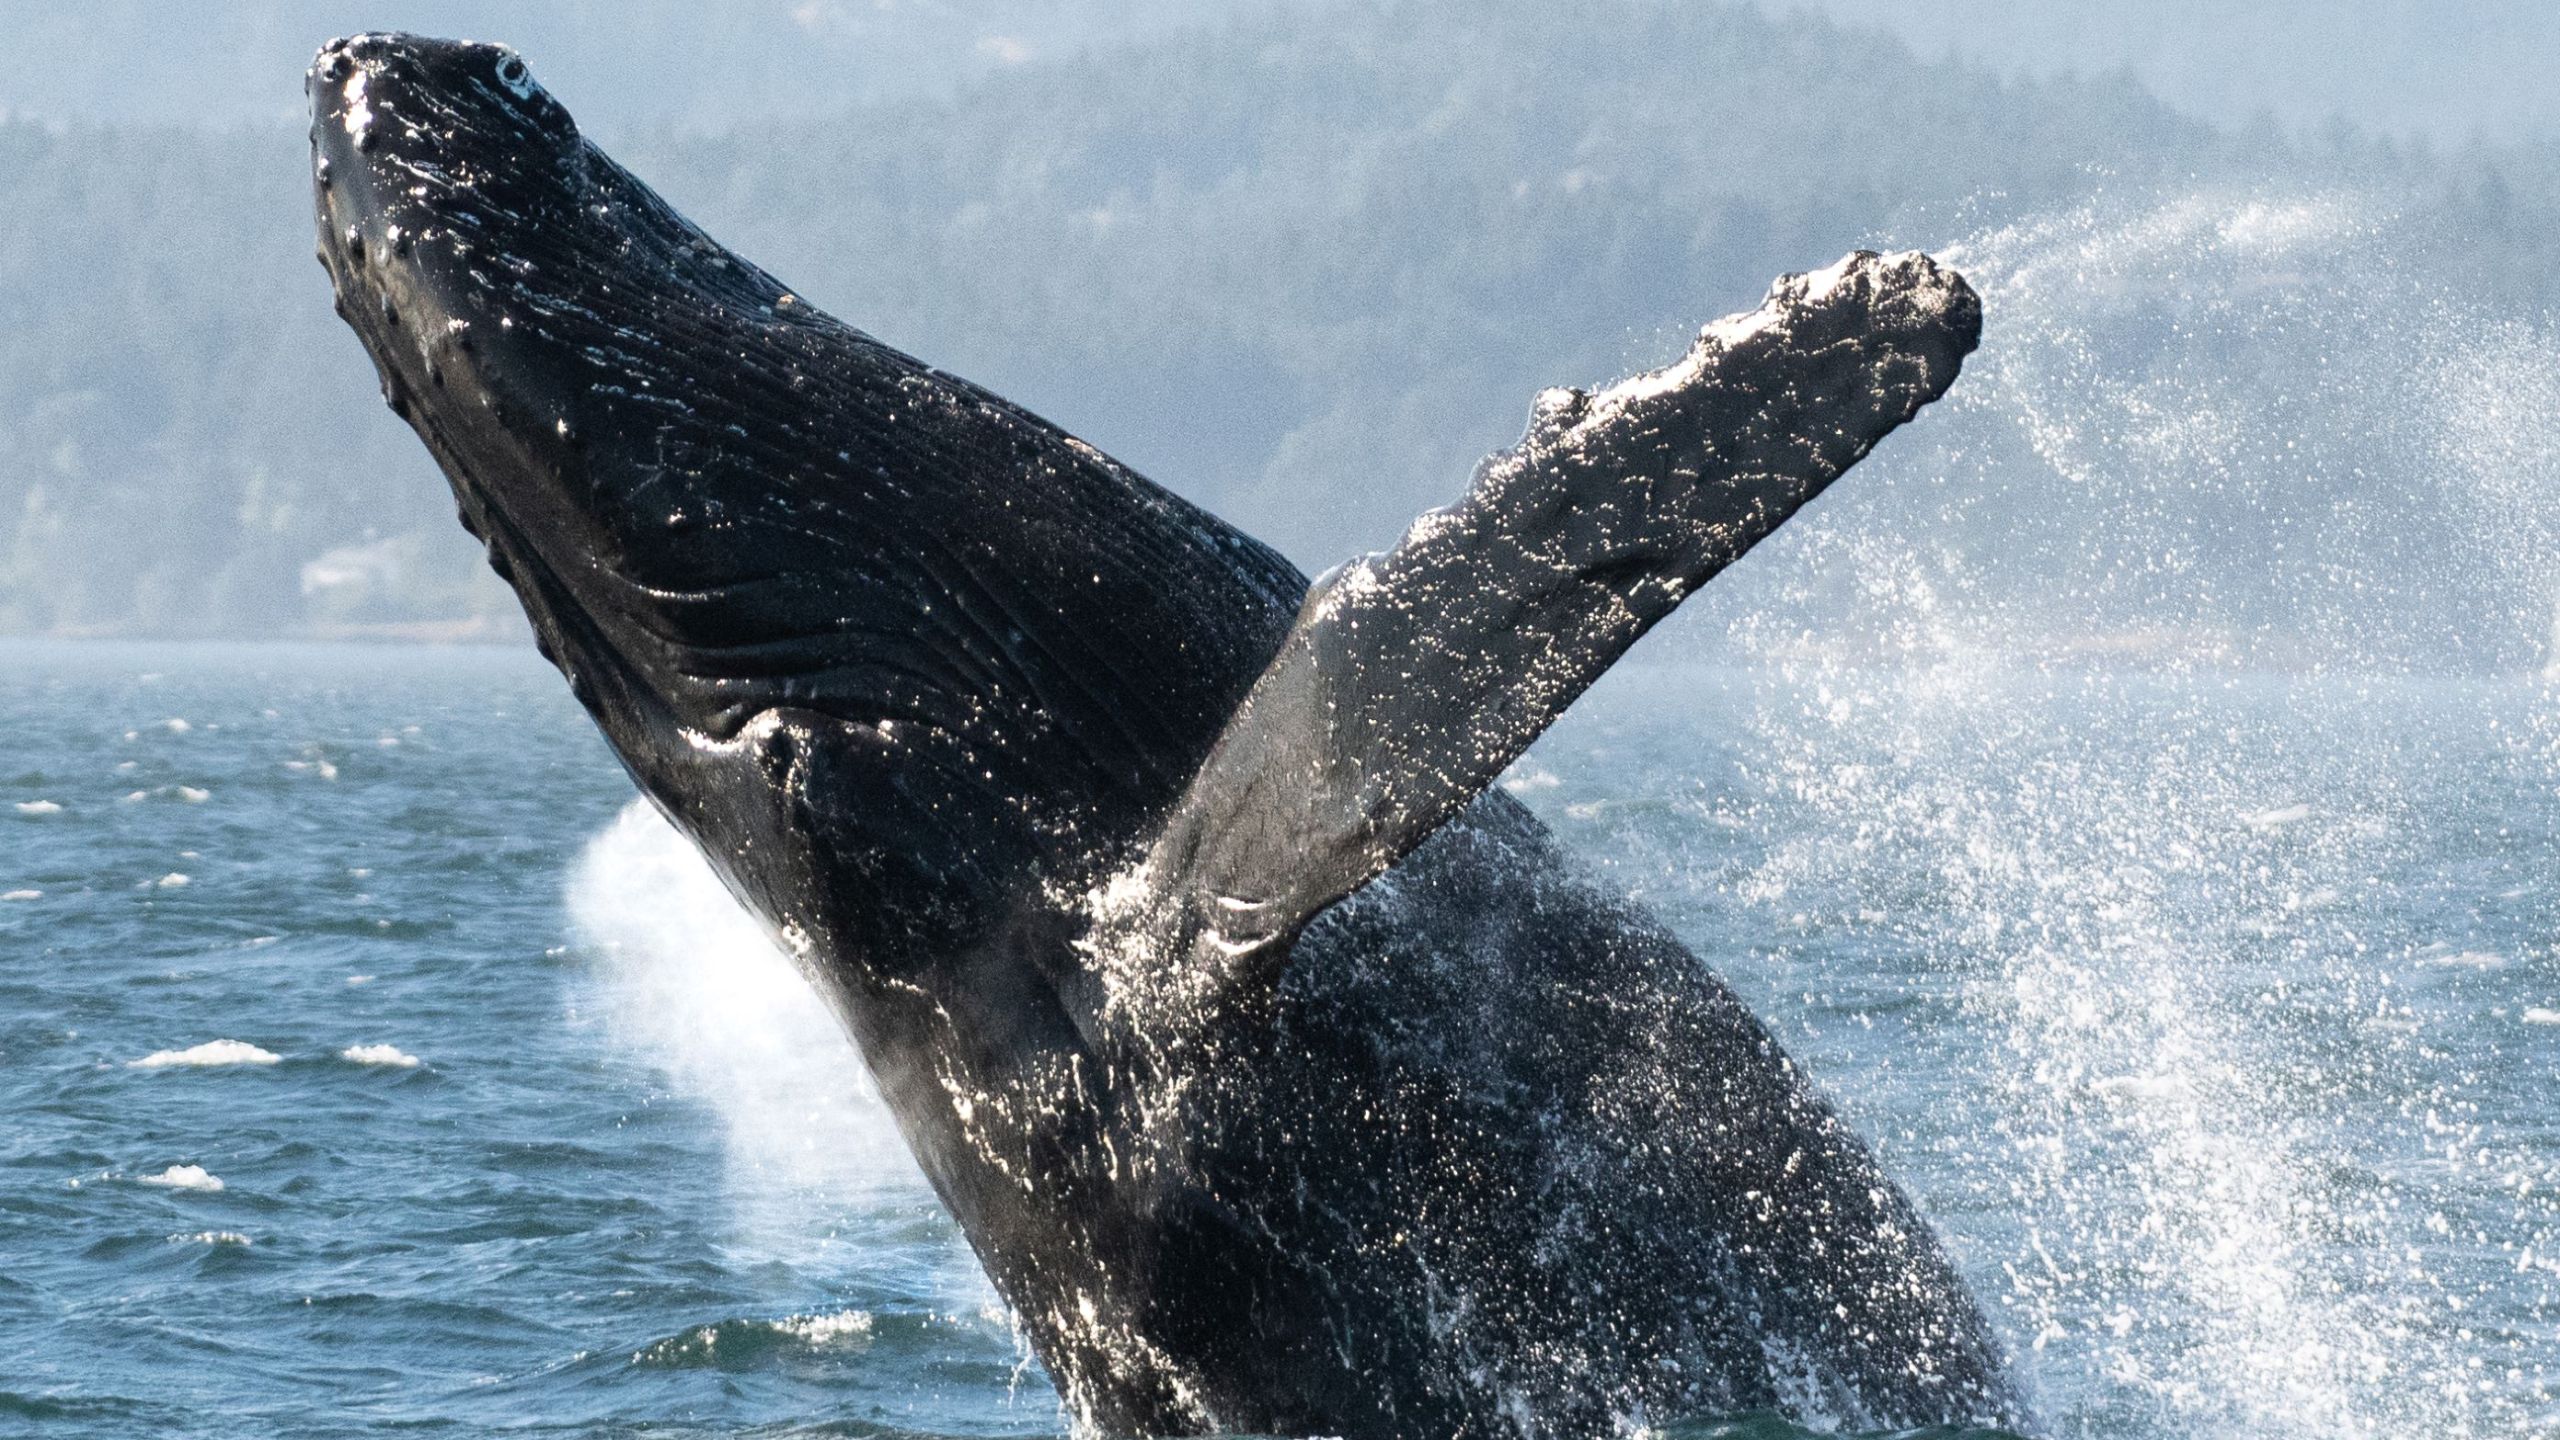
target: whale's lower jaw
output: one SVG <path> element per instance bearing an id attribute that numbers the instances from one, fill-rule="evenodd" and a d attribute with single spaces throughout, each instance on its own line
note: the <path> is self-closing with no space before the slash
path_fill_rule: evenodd
<path id="1" fill-rule="evenodd" d="M 1278 556 L 1040 419 L 838 323 L 704 236 L 593 147 L 502 48 L 373 35 L 326 48 L 312 71 L 320 256 L 395 408 L 420 432 L 563 673 L 641 786 L 696 842 L 844 1015 L 914 1151 L 1079 1418 L 1106 1434 L 1569 1435 L 1697 1410 L 1783 1408 L 1877 1426 L 2019 1418 L 1988 1330 L 1924 1223 L 1748 1013 L 1653 920 L 1577 880 L 1528 813 L 1484 784 L 1638 634 L 1950 383 L 1979 326 L 1970 291 L 1921 257 L 1863 257 L 1783 282 L 1760 313 L 1710 329 L 1687 360 L 1612 390 L 1542 396 L 1523 445 L 1489 463 L 1474 492 L 1319 593 Z"/>

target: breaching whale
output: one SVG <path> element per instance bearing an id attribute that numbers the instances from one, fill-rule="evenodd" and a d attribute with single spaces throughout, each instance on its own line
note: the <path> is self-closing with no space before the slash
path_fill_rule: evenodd
<path id="1" fill-rule="evenodd" d="M 1393 548 L 1310 583 L 1275 553 L 1029 413 L 836 321 L 707 237 L 597 149 L 505 47 L 373 34 L 325 46 L 310 73 L 320 258 L 395 410 L 418 431 L 555 663 L 645 793 L 694 840 L 842 1016 L 916 1156 L 1080 1423 L 1109 1434 L 1582 1435 L 1695 1412 L 1768 1408 L 1860 1426 L 2019 1419 L 1993 1336 L 1926 1224 L 1753 1016 L 1656 919 L 1575 872 L 1541 824 L 1490 782 L 1629 644 L 1952 383 L 1980 328 L 1973 292 L 1924 256 L 1863 254 L 1778 282 L 1758 310 L 1716 323 L 1675 364 L 1606 389 L 1539 395 L 1525 437 Z"/>

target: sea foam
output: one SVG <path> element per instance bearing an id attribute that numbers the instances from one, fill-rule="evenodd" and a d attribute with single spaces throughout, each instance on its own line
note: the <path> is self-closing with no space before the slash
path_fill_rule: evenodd
<path id="1" fill-rule="evenodd" d="M 156 1069 L 178 1067 L 206 1068 L 232 1066 L 270 1066 L 280 1063 L 281 1056 L 250 1043 L 225 1039 L 208 1042 L 180 1050 L 161 1050 L 129 1063 L 129 1068 Z"/>
<path id="2" fill-rule="evenodd" d="M 410 1069 L 418 1067 L 422 1062 L 416 1057 L 388 1044 L 353 1045 L 340 1052 L 340 1058 L 353 1063 L 369 1066 Z"/>

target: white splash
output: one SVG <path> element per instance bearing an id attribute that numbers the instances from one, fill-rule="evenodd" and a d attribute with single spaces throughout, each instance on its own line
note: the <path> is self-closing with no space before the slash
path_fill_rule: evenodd
<path id="1" fill-rule="evenodd" d="M 418 1068 L 422 1062 L 417 1058 L 390 1044 L 368 1044 L 348 1047 L 340 1052 L 340 1059 L 363 1066 L 407 1069 Z"/>
<path id="2" fill-rule="evenodd" d="M 2476 1331 L 2410 1231 L 2427 1218 L 2337 1163 L 2356 1089 L 2414 1076 L 2424 1021 L 2401 986 L 2483 985 L 2527 962 L 2483 949 L 2375 947 L 2340 917 L 2412 839 L 2393 811 L 2414 803 L 2425 764 L 2343 719 L 2293 715 L 2272 734 L 2225 731 L 2219 701 L 2185 699 L 2238 670 L 2371 673 L 2492 664 L 2530 670 L 2559 657 L 2560 542 L 2560 346 L 2411 280 L 2387 216 L 2351 200 L 2204 196 L 2147 205 L 2111 200 L 1974 237 L 1956 260 L 1985 296 L 1986 342 L 1947 401 L 1825 508 L 1772 541 L 1771 565 L 1714 598 L 1746 653 L 1788 676 L 1759 712 L 1773 806 L 1824 819 L 1718 893 L 1786 915 L 1810 892 L 1896 896 L 1889 933 L 1993 1038 L 1978 1185 L 1963 1200 L 2015 1217 L 2018 1241 L 1980 1286 L 2018 1338 L 2019 1363 L 2090 1431 L 2356 1440 L 2407 1433 L 2520 1434 L 2515 1400 L 2482 1377 L 2536 1348 L 2497 1320 Z M 2469 1165 L 2515 1165 L 2514 1156 L 2444 1120 Z M 2359 1077 L 2301 1040 L 2324 1025 Z M 2472 650 L 2450 653 L 2455 619 L 2479 632 Z M 2532 1007 L 2524 1025 L 2560 1024 L 2560 1008 Z"/>
<path id="3" fill-rule="evenodd" d="M 732 1195 L 756 1227 L 785 1232 L 825 1224 L 831 1206 L 879 1187 L 922 1184 L 850 1038 L 816 993 L 758 922 L 743 910 L 695 848 L 645 801 L 635 801 L 589 845 L 569 881 L 569 907 L 575 927 L 597 954 L 598 999 L 614 1034 L 663 1068 L 675 1089 L 716 1109 L 728 1126 Z"/>
<path id="4" fill-rule="evenodd" d="M 1700 607 L 1755 638 L 1793 636 L 1845 656 L 1894 663 L 1911 658 L 1892 628 L 1904 613 L 1866 602 L 1879 565 L 1911 571 L 1937 593 L 1936 622 L 1993 653 L 2028 662 L 2170 669 L 2539 670 L 2560 658 L 2560 334 L 2486 308 L 2425 271 L 2426 233 L 2361 196 L 2204 193 L 2150 200 L 2109 195 L 1943 247 L 1984 298 L 1985 340 L 1950 395 L 1766 548 L 1782 561 L 1722 579 Z"/>
<path id="5" fill-rule="evenodd" d="M 156 1174 L 138 1177 L 140 1183 L 159 1187 L 209 1193 L 220 1192 L 226 1188 L 223 1181 L 197 1164 L 174 1165 Z"/>
<path id="6" fill-rule="evenodd" d="M 49 800 L 17 802 L 15 807 L 18 813 L 29 816 L 48 816 L 62 813 L 64 808 L 60 803 Z"/>
<path id="7" fill-rule="evenodd" d="M 280 1055 L 253 1044 L 225 1039 L 208 1042 L 180 1050 L 161 1050 L 129 1063 L 129 1068 L 155 1069 L 168 1068 L 212 1068 L 234 1066 L 270 1066 L 280 1063 Z"/>
<path id="8" fill-rule="evenodd" d="M 1502 789 L 1517 796 L 1559 789 L 1562 784 L 1562 778 L 1532 759 L 1524 757 L 1511 765 L 1497 782 Z"/>

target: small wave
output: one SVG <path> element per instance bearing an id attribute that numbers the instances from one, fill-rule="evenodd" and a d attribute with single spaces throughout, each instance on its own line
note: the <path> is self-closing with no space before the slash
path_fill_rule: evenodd
<path id="1" fill-rule="evenodd" d="M 182 872 L 170 872 L 154 882 L 148 882 L 152 887 L 164 889 L 180 888 L 191 884 L 191 877 Z"/>
<path id="2" fill-rule="evenodd" d="M 61 813 L 64 807 L 57 802 L 50 800 L 37 800 L 17 803 L 15 807 L 18 813 L 29 816 L 47 816 Z"/>
<path id="3" fill-rule="evenodd" d="M 2560 1025 L 2560 1009 L 2541 1007 L 2529 1007 L 2521 1014 L 2522 1021 L 2527 1024 L 2546 1026 Z"/>
<path id="4" fill-rule="evenodd" d="M 155 1069 L 177 1067 L 206 1068 L 245 1065 L 268 1066 L 280 1063 L 281 1056 L 253 1044 L 226 1039 L 208 1042 L 181 1050 L 162 1050 L 129 1063 L 128 1068 Z"/>
<path id="5" fill-rule="evenodd" d="M 2262 810 L 2243 816 L 2243 822 L 2252 828 L 2269 829 L 2290 825 L 2308 818 L 2312 812 L 2309 804 L 2298 803 Z"/>
<path id="6" fill-rule="evenodd" d="M 22 1391 L 0 1390 L 0 1419 L 55 1420 L 138 1419 L 144 1412 L 140 1402 L 113 1395 L 41 1395 Z"/>
<path id="7" fill-rule="evenodd" d="M 806 1345 L 823 1346 L 843 1340 L 866 1338 L 873 1334 L 874 1322 L 869 1311 L 847 1310 L 830 1314 L 794 1316 L 775 1323 L 779 1329 Z"/>
<path id="8" fill-rule="evenodd" d="M 796 1354 L 867 1347 L 874 1332 L 874 1316 L 860 1309 L 830 1313 L 794 1315 L 772 1320 L 724 1320 L 651 1343 L 632 1354 L 632 1364 L 654 1368 L 692 1368 L 745 1369 Z"/>
<path id="9" fill-rule="evenodd" d="M 181 800 L 191 804 L 201 804 L 211 799 L 211 792 L 207 789 L 184 785 L 175 786 L 176 793 Z"/>
<path id="10" fill-rule="evenodd" d="M 224 1182 L 197 1164 L 173 1165 L 157 1174 L 138 1177 L 139 1183 L 167 1188 L 216 1193 L 225 1189 Z"/>
<path id="11" fill-rule="evenodd" d="M 366 1066 L 411 1069 L 419 1067 L 422 1062 L 416 1057 L 388 1044 L 353 1045 L 340 1052 L 340 1059 Z"/>
<path id="12" fill-rule="evenodd" d="M 211 1246 L 252 1247 L 255 1243 L 251 1237 L 241 1232 L 228 1230 L 215 1231 L 208 1230 L 185 1234 L 174 1234 L 168 1237 L 169 1242 L 175 1244 L 197 1244 Z"/>
<path id="13" fill-rule="evenodd" d="M 36 889 L 15 889 L 0 894 L 0 901 L 20 902 L 42 899 L 43 891 Z"/>
<path id="14" fill-rule="evenodd" d="M 2507 957 L 2498 953 L 2483 951 L 2464 951 L 2452 953 L 2443 953 L 2420 956 L 2420 964 L 2430 968 L 2479 970 L 2484 971 L 2503 969 L 2509 963 Z"/>

